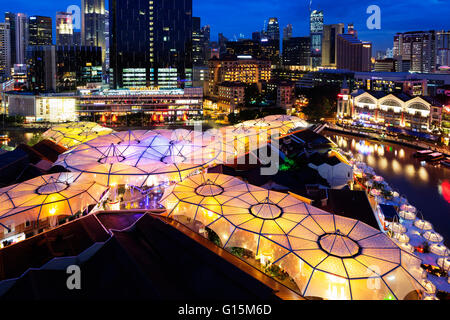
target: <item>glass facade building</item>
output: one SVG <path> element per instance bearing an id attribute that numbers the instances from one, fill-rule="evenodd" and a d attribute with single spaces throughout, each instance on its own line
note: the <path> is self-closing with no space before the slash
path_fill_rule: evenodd
<path id="1" fill-rule="evenodd" d="M 110 0 L 109 4 L 110 40 L 110 83 L 113 88 L 121 88 L 153 86 L 170 87 L 187 87 L 192 86 L 192 33 L 193 26 L 192 15 L 192 0 L 175 0 L 171 1 L 155 0 Z"/>
<path id="2" fill-rule="evenodd" d="M 52 22 L 52 18 L 48 17 L 38 16 L 30 16 L 29 19 L 29 38 L 28 45 L 53 45 L 53 35 Z"/>
<path id="3" fill-rule="evenodd" d="M 310 26 L 311 48 L 311 65 L 313 68 L 321 66 L 322 54 L 322 44 L 323 30 L 324 18 L 323 11 L 315 10 L 311 12 L 310 19 Z"/>

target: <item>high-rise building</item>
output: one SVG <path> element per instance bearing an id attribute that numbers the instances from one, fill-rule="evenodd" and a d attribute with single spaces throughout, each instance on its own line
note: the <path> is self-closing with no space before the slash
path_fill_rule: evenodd
<path id="1" fill-rule="evenodd" d="M 183 87 L 190 86 L 192 82 L 192 0 L 155 0 L 151 1 L 141 0 L 110 0 L 109 5 L 110 29 L 110 66 L 111 76 L 110 83 L 113 88 L 158 86 L 163 87 Z"/>
<path id="2" fill-rule="evenodd" d="M 288 66 L 309 66 L 310 54 L 310 37 L 292 37 L 291 38 L 283 41 L 283 51 L 282 55 L 283 59 L 283 65 Z"/>
<path id="3" fill-rule="evenodd" d="M 211 59 L 209 62 L 209 81 L 207 90 L 207 95 L 212 96 L 218 96 L 218 85 L 225 82 L 237 82 L 245 84 L 260 84 L 271 80 L 271 62 L 268 60 L 260 60 L 249 57 L 239 57 L 228 55 L 220 59 Z"/>
<path id="4" fill-rule="evenodd" d="M 192 35 L 192 55 L 193 65 L 196 66 L 200 66 L 205 64 L 204 43 L 204 37 L 202 31 L 201 25 L 201 21 L 200 17 L 193 17 L 192 20 L 193 24 Z"/>
<path id="5" fill-rule="evenodd" d="M 228 39 L 221 33 L 219 33 L 218 36 L 219 51 L 221 55 L 226 53 L 226 45 L 228 41 Z"/>
<path id="6" fill-rule="evenodd" d="M 252 40 L 258 42 L 262 41 L 261 40 L 261 32 L 257 31 L 255 32 L 253 32 L 252 35 Z"/>
<path id="7" fill-rule="evenodd" d="M 10 43 L 10 48 L 11 66 L 15 64 L 17 60 L 16 55 L 16 13 L 6 12 L 5 15 L 5 23 L 9 23 L 9 31 L 10 35 L 9 39 Z"/>
<path id="8" fill-rule="evenodd" d="M 322 66 L 328 68 L 336 68 L 336 60 L 337 40 L 337 36 L 345 33 L 345 26 L 342 22 L 338 24 L 328 25 L 324 25 L 323 31 L 322 46 Z"/>
<path id="9" fill-rule="evenodd" d="M 341 34 L 337 36 L 337 61 L 336 65 L 337 69 L 346 69 L 352 71 L 367 72 L 371 71 L 372 44 L 369 42 L 362 41 L 349 34 Z"/>
<path id="10" fill-rule="evenodd" d="M 81 0 L 82 8 L 82 21 L 81 30 L 82 44 L 85 46 L 101 47 L 103 52 L 103 61 L 105 61 L 106 50 L 105 29 L 105 0 Z"/>
<path id="11" fill-rule="evenodd" d="M 52 18 L 48 17 L 40 16 L 30 16 L 28 24 L 29 24 L 29 40 L 28 45 L 53 45 L 53 35 Z"/>
<path id="12" fill-rule="evenodd" d="M 11 67 L 11 52 L 10 31 L 10 27 L 9 23 L 0 23 L 0 80 L 10 75 Z"/>
<path id="13" fill-rule="evenodd" d="M 293 32 L 293 28 L 292 24 L 288 24 L 283 30 L 283 40 L 289 40 L 292 36 Z"/>
<path id="14" fill-rule="evenodd" d="M 322 52 L 322 40 L 323 32 L 324 16 L 323 11 L 313 10 L 310 15 L 310 28 L 311 50 L 311 66 L 314 68 L 321 66 Z"/>
<path id="15" fill-rule="evenodd" d="M 15 64 L 25 64 L 26 56 L 26 52 L 28 44 L 29 39 L 28 16 L 22 13 L 18 13 L 16 16 L 15 31 L 16 37 L 15 35 L 16 47 L 16 59 Z"/>
<path id="16" fill-rule="evenodd" d="M 436 60 L 437 68 L 441 67 L 442 66 L 450 66 L 450 31 L 438 31 L 436 34 Z"/>
<path id="17" fill-rule="evenodd" d="M 203 36 L 203 48 L 204 58 L 205 62 L 211 58 L 211 54 L 210 37 L 210 26 L 208 25 L 206 25 L 201 28 L 201 32 Z"/>
<path id="18" fill-rule="evenodd" d="M 409 65 L 409 70 L 400 70 L 403 71 L 419 72 L 428 73 L 436 71 L 436 31 L 419 31 L 417 32 L 413 32 L 397 33 L 394 37 L 394 58 L 401 62 L 403 66 Z"/>
<path id="19" fill-rule="evenodd" d="M 68 46 L 55 46 L 29 46 L 27 54 L 27 62 L 29 66 L 29 81 L 30 89 L 34 91 L 45 92 L 57 92 L 74 91 L 78 87 L 87 85 L 89 83 L 102 83 L 102 51 L 100 47 Z"/>
<path id="20" fill-rule="evenodd" d="M 73 16 L 71 13 L 63 12 L 57 12 L 56 17 L 56 45 L 65 45 L 70 46 L 74 44 L 74 33 Z"/>
<path id="21" fill-rule="evenodd" d="M 266 32 L 268 40 L 280 40 L 280 30 L 278 20 L 277 18 L 270 18 L 268 23 Z"/>

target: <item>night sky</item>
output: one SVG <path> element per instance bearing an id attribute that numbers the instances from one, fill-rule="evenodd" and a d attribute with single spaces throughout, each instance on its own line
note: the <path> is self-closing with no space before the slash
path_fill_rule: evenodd
<path id="1" fill-rule="evenodd" d="M 360 39 L 374 42 L 374 51 L 392 47 L 393 35 L 399 31 L 406 31 L 440 29 L 450 30 L 450 0 L 341 0 L 313 0 L 312 8 L 324 10 L 326 24 L 353 22 L 359 33 Z M 246 37 L 251 37 L 251 32 L 261 30 L 264 25 L 264 21 L 273 16 L 279 18 L 281 31 L 286 24 L 292 23 L 294 29 L 293 36 L 308 36 L 308 14 L 309 0 L 194 0 L 194 16 L 200 16 L 203 24 L 209 24 L 211 28 L 212 40 L 216 40 L 218 32 L 223 32 L 229 39 L 238 38 L 241 33 Z M 54 18 L 56 11 L 65 11 L 68 6 L 74 4 L 80 4 L 80 0 L 0 0 L 0 11 L 24 12 L 30 15 L 45 15 Z M 368 5 L 378 5 L 381 9 L 382 24 L 380 30 L 367 30 L 366 21 L 369 16 L 366 12 Z"/>

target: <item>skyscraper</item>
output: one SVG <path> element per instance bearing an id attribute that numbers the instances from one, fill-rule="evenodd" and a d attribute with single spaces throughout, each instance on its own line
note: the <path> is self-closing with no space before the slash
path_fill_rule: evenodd
<path id="1" fill-rule="evenodd" d="M 266 33 L 269 40 L 280 40 L 280 30 L 278 20 L 277 18 L 270 18 L 267 27 Z"/>
<path id="2" fill-rule="evenodd" d="M 103 61 L 105 61 L 106 50 L 105 29 L 105 0 L 82 0 L 82 25 L 81 31 L 82 43 L 84 46 L 88 46 L 101 47 L 103 52 L 102 57 Z"/>
<path id="3" fill-rule="evenodd" d="M 11 54 L 10 47 L 11 49 L 10 36 L 10 27 L 9 23 L 0 23 L 0 81 L 4 77 L 10 75 L 11 65 Z"/>
<path id="4" fill-rule="evenodd" d="M 28 44 L 29 39 L 28 16 L 22 13 L 17 13 L 16 18 L 15 31 L 16 35 L 15 39 L 16 43 L 16 59 L 15 64 L 25 64 L 26 56 L 26 52 Z"/>
<path id="5" fill-rule="evenodd" d="M 367 72 L 371 71 L 372 43 L 368 42 L 362 41 L 358 39 L 352 35 L 348 34 L 338 34 L 337 37 L 337 50 L 336 67 L 339 69 L 346 69 L 351 71 L 362 72 Z"/>
<path id="6" fill-rule="evenodd" d="M 437 67 L 444 66 L 450 66 L 450 31 L 446 31 L 442 30 L 444 31 L 438 31 L 436 35 L 436 53 L 437 59 L 436 61 Z"/>
<path id="7" fill-rule="evenodd" d="M 345 33 L 345 26 L 342 22 L 338 24 L 328 25 L 324 25 L 323 31 L 322 46 L 322 67 L 335 68 L 336 66 L 336 62 L 337 40 L 337 35 Z"/>
<path id="8" fill-rule="evenodd" d="M 29 40 L 28 45 L 53 45 L 53 35 L 52 18 L 48 17 L 40 16 L 30 16 L 28 24 L 29 24 Z"/>
<path id="9" fill-rule="evenodd" d="M 193 65 L 196 66 L 204 65 L 205 64 L 204 45 L 204 37 L 202 31 L 201 25 L 201 21 L 200 17 L 193 17 L 192 19 L 193 23 L 192 38 L 192 53 Z"/>
<path id="10" fill-rule="evenodd" d="M 73 16 L 71 13 L 63 12 L 57 12 L 56 17 L 56 45 L 67 45 L 69 46 L 74 44 L 74 33 Z"/>
<path id="11" fill-rule="evenodd" d="M 292 24 L 288 24 L 283 30 L 283 40 L 287 40 L 291 38 L 292 36 L 293 31 L 293 27 Z"/>
<path id="12" fill-rule="evenodd" d="M 311 49 L 311 65 L 313 68 L 321 66 L 322 50 L 322 40 L 323 32 L 324 16 L 323 11 L 313 10 L 310 15 L 310 27 Z"/>
<path id="13" fill-rule="evenodd" d="M 283 61 L 283 65 L 288 66 L 308 66 L 310 57 L 310 37 L 290 37 L 292 38 L 283 41 L 283 55 L 282 53 Z"/>
<path id="14" fill-rule="evenodd" d="M 394 58 L 401 62 L 402 68 L 403 69 L 398 71 L 424 72 L 425 73 L 434 72 L 436 68 L 436 31 L 420 31 L 414 32 L 397 33 L 394 37 Z M 405 70 L 409 67 L 409 70 Z"/>
<path id="15" fill-rule="evenodd" d="M 192 79 L 192 0 L 174 0 L 170 1 L 162 0 L 149 1 L 143 0 L 110 0 L 109 5 L 110 29 L 110 65 L 111 77 L 110 82 L 114 88 L 131 87 L 159 86 L 164 87 L 189 86 Z"/>
<path id="16" fill-rule="evenodd" d="M 5 15 L 5 23 L 9 23 L 9 31 L 10 35 L 9 39 L 10 43 L 10 50 L 11 66 L 15 64 L 16 62 L 16 13 L 6 12 Z"/>

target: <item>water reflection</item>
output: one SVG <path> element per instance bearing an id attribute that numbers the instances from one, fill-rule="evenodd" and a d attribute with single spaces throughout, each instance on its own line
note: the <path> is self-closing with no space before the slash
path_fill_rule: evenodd
<path id="1" fill-rule="evenodd" d="M 440 233 L 449 241 L 450 237 L 450 224 L 448 223 L 450 216 L 450 169 L 444 167 L 440 165 L 431 165 L 418 160 L 412 157 L 416 150 L 408 147 L 374 141 L 370 141 L 350 136 L 325 133 L 332 140 L 341 148 L 346 151 L 352 151 L 354 155 L 375 169 L 377 173 L 384 177 L 393 188 L 398 190 L 408 198 L 409 202 L 418 208 L 427 220 L 430 220 L 436 227 L 436 231 Z"/>

